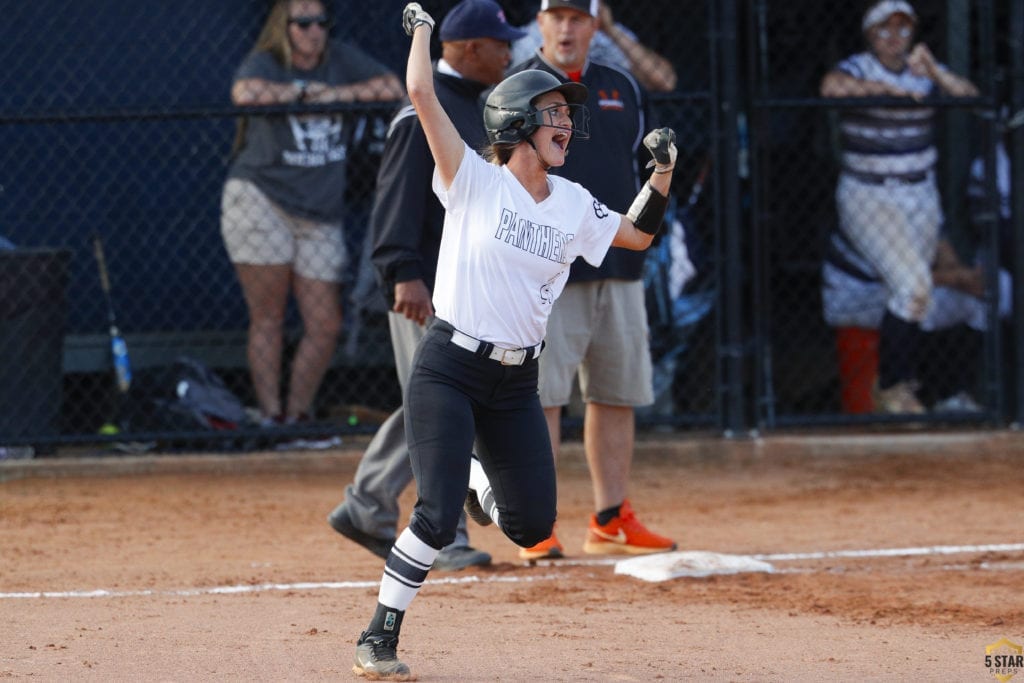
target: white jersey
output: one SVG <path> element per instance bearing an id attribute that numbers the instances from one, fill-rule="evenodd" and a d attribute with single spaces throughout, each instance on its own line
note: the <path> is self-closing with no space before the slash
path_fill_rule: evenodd
<path id="1" fill-rule="evenodd" d="M 925 107 L 903 108 L 874 107 L 863 109 L 843 109 L 840 116 L 840 129 L 842 137 L 842 160 L 844 170 L 872 177 L 907 176 L 925 173 L 933 168 L 937 159 L 937 151 L 934 145 L 934 109 Z M 885 83 L 912 93 L 928 95 L 937 87 L 928 77 L 914 75 L 908 67 L 898 73 L 890 71 L 872 53 L 864 52 L 845 58 L 835 68 L 855 78 Z"/>
<path id="2" fill-rule="evenodd" d="M 490 164 L 467 146 L 460 166 L 448 190 L 443 189 L 435 168 L 432 187 L 446 211 L 433 298 L 436 315 L 464 333 L 503 348 L 521 348 L 539 344 L 543 339 L 551 307 L 564 288 L 572 262 L 580 256 L 596 267 L 603 261 L 622 219 L 577 183 L 549 174 L 550 195 L 538 204 L 506 166 Z"/>

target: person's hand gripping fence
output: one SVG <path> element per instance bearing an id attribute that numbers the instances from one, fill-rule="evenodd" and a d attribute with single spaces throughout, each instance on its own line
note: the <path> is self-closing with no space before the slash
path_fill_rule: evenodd
<path id="1" fill-rule="evenodd" d="M 672 129 L 666 127 L 650 131 L 644 138 L 643 142 L 654 158 L 647 164 L 647 168 L 654 167 L 654 173 L 665 173 L 673 171 L 677 155 L 677 149 L 675 143 L 675 134 Z"/>
<path id="2" fill-rule="evenodd" d="M 416 2 L 412 2 L 407 4 L 403 12 L 403 27 L 408 36 L 412 36 L 417 26 L 421 24 L 425 24 L 433 31 L 435 23 L 433 18 Z"/>

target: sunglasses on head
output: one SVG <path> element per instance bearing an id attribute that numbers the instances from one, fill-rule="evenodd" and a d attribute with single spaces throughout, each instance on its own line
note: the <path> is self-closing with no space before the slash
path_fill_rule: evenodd
<path id="1" fill-rule="evenodd" d="M 301 30 L 307 30 L 314 24 L 325 30 L 331 27 L 332 21 L 325 15 L 319 15 L 315 16 L 309 16 L 289 17 L 288 23 L 297 25 Z"/>

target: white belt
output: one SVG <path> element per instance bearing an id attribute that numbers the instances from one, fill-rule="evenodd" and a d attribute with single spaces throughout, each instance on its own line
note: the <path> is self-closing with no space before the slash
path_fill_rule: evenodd
<path id="1" fill-rule="evenodd" d="M 539 357 L 542 347 L 542 343 L 532 347 L 513 349 L 505 349 L 469 336 L 457 330 L 453 330 L 451 339 L 452 343 L 462 348 L 505 365 L 523 365 L 526 361 Z"/>

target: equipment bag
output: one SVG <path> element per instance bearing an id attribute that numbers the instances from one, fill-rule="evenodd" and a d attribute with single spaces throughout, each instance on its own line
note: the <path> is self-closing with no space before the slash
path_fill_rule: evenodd
<path id="1" fill-rule="evenodd" d="M 132 388 L 134 409 L 130 421 L 131 429 L 150 431 L 182 431 L 199 429 L 222 430 L 234 430 L 248 421 L 243 402 L 231 391 L 217 374 L 200 361 L 187 356 L 178 356 L 172 365 L 141 374 L 139 380 Z"/>

